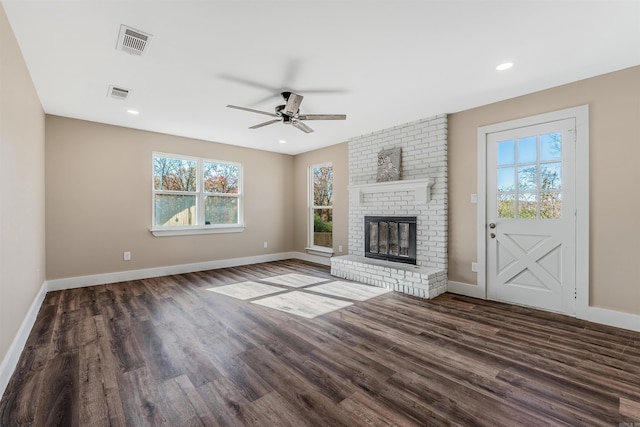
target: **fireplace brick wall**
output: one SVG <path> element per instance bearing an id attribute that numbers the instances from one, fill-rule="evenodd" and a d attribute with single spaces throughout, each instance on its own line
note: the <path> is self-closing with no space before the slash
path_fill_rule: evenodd
<path id="1" fill-rule="evenodd" d="M 365 215 L 418 216 L 417 231 L 417 265 L 447 270 L 447 221 L 448 217 L 447 204 L 447 116 L 443 114 L 354 138 L 348 142 L 349 165 L 349 185 L 375 183 L 377 172 L 377 155 L 381 150 L 398 147 L 402 148 L 401 159 L 401 180 L 406 180 L 430 178 L 434 181 L 431 191 L 431 201 L 426 204 L 416 203 L 411 191 L 398 191 L 390 193 L 365 194 L 363 203 L 359 203 L 357 195 L 351 194 L 349 201 L 349 255 L 364 256 L 364 232 L 363 227 Z"/>
<path id="2" fill-rule="evenodd" d="M 351 139 L 348 143 L 349 169 L 349 186 L 376 183 L 378 154 L 382 149 L 401 148 L 401 181 L 431 179 L 433 183 L 431 190 L 431 200 L 426 203 L 417 200 L 414 191 L 403 189 L 366 193 L 361 196 L 357 191 L 350 191 L 349 202 L 349 255 L 331 258 L 332 275 L 384 287 L 417 296 L 432 298 L 446 291 L 447 273 L 448 210 L 447 195 L 447 116 L 443 114 L 393 127 Z M 384 261 L 371 261 L 364 257 L 364 219 L 365 215 L 380 216 L 417 216 L 417 233 L 416 266 L 401 266 L 396 263 Z"/>

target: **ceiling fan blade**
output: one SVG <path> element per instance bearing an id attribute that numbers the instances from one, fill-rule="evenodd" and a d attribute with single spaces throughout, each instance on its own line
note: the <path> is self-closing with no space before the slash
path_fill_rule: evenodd
<path id="1" fill-rule="evenodd" d="M 225 74 L 218 74 L 217 77 L 233 82 L 248 86 L 249 86 L 265 90 L 272 93 L 277 94 L 280 90 L 280 88 L 272 86 L 251 80 L 231 75 Z"/>
<path id="2" fill-rule="evenodd" d="M 306 133 L 310 133 L 313 132 L 313 129 L 308 126 L 300 121 L 292 121 L 291 124 L 295 127 L 301 130 Z"/>
<path id="3" fill-rule="evenodd" d="M 347 115 L 343 114 L 307 114 L 305 115 L 300 115 L 299 118 L 301 120 L 345 120 Z"/>
<path id="4" fill-rule="evenodd" d="M 251 109 L 249 108 L 232 105 L 227 105 L 227 107 L 240 110 L 256 113 L 266 115 L 273 117 L 278 117 L 278 115 L 274 113 L 271 113 L 259 110 Z"/>
<path id="5" fill-rule="evenodd" d="M 282 121 L 280 120 L 282 119 L 275 119 L 273 120 L 272 120 L 265 122 L 249 127 L 249 129 L 256 129 L 265 126 L 275 123 Z"/>
<path id="6" fill-rule="evenodd" d="M 278 94 L 281 94 L 283 92 L 290 92 L 293 90 L 287 86 L 281 86 L 283 87 L 274 89 L 274 94 L 269 95 L 262 98 L 258 100 L 251 105 L 259 105 L 263 103 L 271 100 L 278 97 Z M 346 91 L 341 89 L 304 89 L 306 90 L 297 89 L 296 93 L 299 92 L 307 94 L 323 94 L 346 93 Z"/>
<path id="7" fill-rule="evenodd" d="M 283 113 L 291 116 L 298 113 L 300 105 L 303 99 L 303 96 L 290 92 L 283 92 L 283 96 L 287 97 L 286 98 L 286 103 L 284 108 Z"/>

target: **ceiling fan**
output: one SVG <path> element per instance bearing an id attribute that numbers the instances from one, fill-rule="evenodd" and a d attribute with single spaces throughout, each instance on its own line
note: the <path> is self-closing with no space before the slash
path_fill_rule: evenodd
<path id="1" fill-rule="evenodd" d="M 300 114 L 299 108 L 304 96 L 284 90 L 281 94 L 286 104 L 276 106 L 274 113 L 243 107 L 232 105 L 227 105 L 227 107 L 256 113 L 274 117 L 274 119 L 249 127 L 249 129 L 255 129 L 275 123 L 280 122 L 291 125 L 301 130 L 306 133 L 310 133 L 314 131 L 302 121 L 307 120 L 345 120 L 347 115 L 341 114 Z"/>

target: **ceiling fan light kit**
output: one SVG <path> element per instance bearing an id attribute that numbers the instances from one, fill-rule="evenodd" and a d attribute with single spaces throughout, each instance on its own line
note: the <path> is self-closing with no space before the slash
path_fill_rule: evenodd
<path id="1" fill-rule="evenodd" d="M 249 127 L 249 129 L 255 129 L 275 123 L 280 122 L 284 124 L 289 124 L 306 133 L 310 133 L 314 130 L 301 121 L 306 120 L 345 120 L 347 115 L 341 114 L 300 114 L 300 106 L 304 97 L 292 92 L 287 91 L 280 93 L 286 103 L 275 107 L 275 112 L 271 113 L 259 110 L 232 105 L 227 105 L 227 107 L 275 117 L 274 119 Z"/>

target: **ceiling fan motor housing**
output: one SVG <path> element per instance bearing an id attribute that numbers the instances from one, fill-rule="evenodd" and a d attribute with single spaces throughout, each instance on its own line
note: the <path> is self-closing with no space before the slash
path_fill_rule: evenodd
<path id="1" fill-rule="evenodd" d="M 298 114 L 300 105 L 303 99 L 303 96 L 290 92 L 282 92 L 282 96 L 286 101 L 286 103 L 283 110 L 283 114 L 291 116 Z"/>

